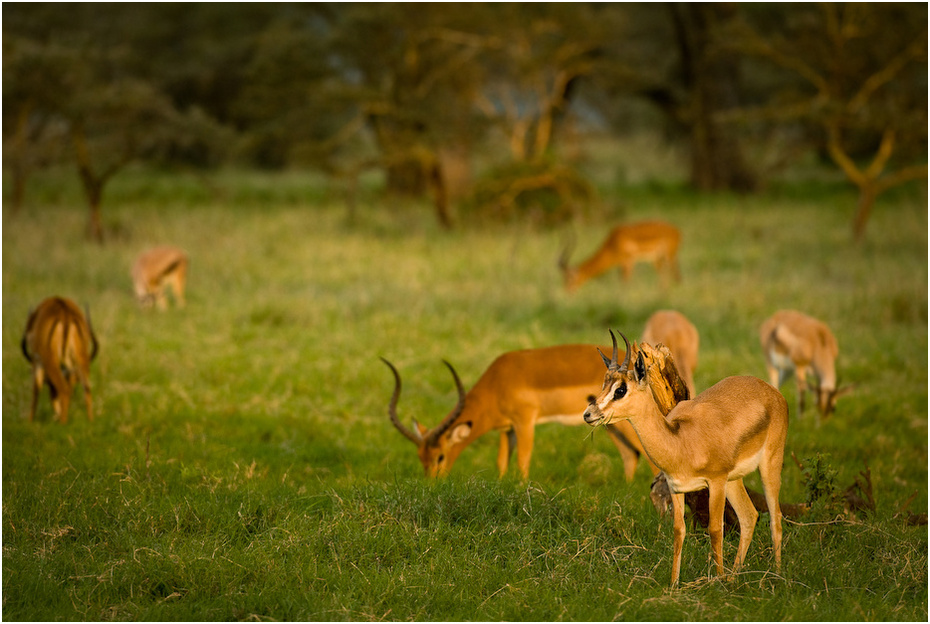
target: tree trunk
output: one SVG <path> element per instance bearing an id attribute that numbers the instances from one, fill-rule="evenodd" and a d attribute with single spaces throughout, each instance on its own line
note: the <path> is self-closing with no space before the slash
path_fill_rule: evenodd
<path id="1" fill-rule="evenodd" d="M 738 106 L 739 67 L 737 56 L 720 53 L 714 50 L 713 32 L 718 25 L 733 18 L 739 7 L 723 3 L 695 4 L 672 4 L 672 13 L 680 51 L 684 84 L 690 94 L 689 113 L 684 116 L 684 121 L 690 129 L 691 157 L 691 183 L 695 188 L 705 191 L 719 190 L 752 191 L 758 187 L 758 180 L 745 161 L 735 127 L 718 121 L 719 114 Z"/>

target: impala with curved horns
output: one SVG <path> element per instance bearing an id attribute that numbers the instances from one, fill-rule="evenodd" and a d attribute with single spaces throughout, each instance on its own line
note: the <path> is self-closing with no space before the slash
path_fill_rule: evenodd
<path id="1" fill-rule="evenodd" d="M 819 320 L 794 310 L 780 310 L 761 324 L 760 339 L 764 352 L 770 383 L 779 389 L 793 371 L 797 385 L 798 403 L 798 419 L 802 416 L 805 406 L 805 397 L 808 387 L 806 378 L 808 371 L 812 371 L 817 381 L 814 389 L 817 399 L 817 406 L 822 418 L 827 419 L 835 410 L 837 399 L 853 391 L 853 385 L 838 388 L 835 361 L 838 354 L 838 344 L 828 326 Z"/>
<path id="2" fill-rule="evenodd" d="M 563 274 L 566 289 L 571 293 L 588 280 L 601 274 L 618 265 L 624 280 L 629 279 L 635 264 L 639 262 L 652 262 L 658 272 L 665 268 L 677 282 L 681 280 L 677 257 L 681 235 L 677 227 L 662 221 L 645 221 L 628 224 L 620 225 L 612 229 L 599 249 L 589 258 L 574 268 L 570 267 L 569 260 L 572 249 L 571 244 L 564 250 L 559 260 L 559 266 Z"/>
<path id="3" fill-rule="evenodd" d="M 628 348 L 622 364 L 618 363 L 617 341 L 612 331 L 613 354 L 610 360 L 601 354 L 607 369 L 601 393 L 591 400 L 584 415 L 586 422 L 595 425 L 623 420 L 631 423 L 650 459 L 665 474 L 672 497 L 673 519 L 673 554 L 671 584 L 675 587 L 679 581 L 682 547 L 686 531 L 684 516 L 684 494 L 705 488 L 709 490 L 709 531 L 717 575 L 723 575 L 722 543 L 725 500 L 729 500 L 739 519 L 740 539 L 734 570 L 742 566 L 759 516 L 743 484 L 743 477 L 759 469 L 770 516 L 770 524 L 776 565 L 780 570 L 782 537 L 781 514 L 778 498 L 788 422 L 788 406 L 781 393 L 763 380 L 750 376 L 727 377 L 692 399 L 681 401 L 664 417 L 657 405 L 645 356 L 651 346 L 641 345 L 631 368 L 631 349 L 625 336 L 621 335 Z"/>
<path id="4" fill-rule="evenodd" d="M 598 391 L 603 374 L 595 345 L 563 345 L 551 347 L 507 352 L 496 359 L 467 394 L 453 366 L 445 362 L 453 376 L 459 397 L 457 405 L 436 427 L 430 429 L 414 421 L 413 430 L 401 424 L 396 412 L 401 389 L 400 374 L 390 362 L 382 358 L 394 375 L 395 386 L 388 410 L 390 419 L 398 431 L 417 446 L 419 458 L 428 477 L 445 476 L 462 451 L 479 437 L 491 431 L 501 432 L 497 463 L 501 478 L 506 473 L 513 450 L 517 450 L 517 461 L 523 480 L 528 478 L 534 442 L 534 429 L 537 424 L 555 422 L 567 425 L 581 425 L 583 421 L 581 405 Z M 622 456 L 626 480 L 632 479 L 643 450 L 632 428 L 625 422 L 609 429 L 611 439 Z"/>
<path id="5" fill-rule="evenodd" d="M 85 316 L 73 300 L 62 297 L 50 297 L 43 300 L 29 315 L 21 342 L 21 350 L 33 368 L 33 393 L 30 414 L 30 421 L 34 420 L 39 395 L 47 377 L 56 420 L 67 423 L 71 396 L 78 381 L 83 385 L 88 419 L 93 420 L 92 402 L 89 367 L 98 350 L 98 343 L 90 322 L 89 309 Z"/>

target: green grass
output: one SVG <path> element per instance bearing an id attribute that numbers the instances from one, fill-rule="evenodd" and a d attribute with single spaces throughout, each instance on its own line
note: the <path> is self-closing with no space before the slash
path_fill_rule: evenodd
<path id="1" fill-rule="evenodd" d="M 102 248 L 83 240 L 84 213 L 74 186 L 36 183 L 33 204 L 3 222 L 3 619 L 11 620 L 927 620 L 927 528 L 906 526 L 896 512 L 914 492 L 909 511 L 927 510 L 927 209 L 921 194 L 898 193 L 879 204 L 863 245 L 851 244 L 850 223 L 856 197 L 837 188 L 787 187 L 759 197 L 695 196 L 665 187 L 609 191 L 606 213 L 575 226 L 578 258 L 592 250 L 619 216 L 668 218 L 683 229 L 682 284 L 662 289 L 650 267 L 640 266 L 626 285 L 610 273 L 567 296 L 554 266 L 566 232 L 511 226 L 440 231 L 426 208 L 364 197 L 354 226 L 348 227 L 338 196 L 296 174 L 223 176 L 215 193 L 186 177 L 128 172 L 108 189 L 105 216 L 114 237 Z M 637 337 L 650 313 L 665 306 L 682 310 L 702 332 L 697 387 L 701 389 L 730 374 L 766 375 L 755 328 L 776 309 L 792 306 L 828 321 L 840 342 L 839 374 L 857 389 L 820 428 L 811 414 L 792 418 L 786 450 L 802 460 L 821 453 L 844 489 L 868 463 L 879 510 L 873 515 L 813 517 L 785 525 L 782 573 L 775 574 L 765 516 L 756 531 L 745 569 L 731 582 L 712 579 L 707 534 L 691 532 L 686 539 L 680 590 L 670 591 L 671 526 L 657 518 L 648 499 L 650 472 L 642 465 L 633 484 L 624 483 L 619 457 L 607 439 L 586 428 L 539 427 L 530 483 L 495 477 L 496 436 L 487 436 L 462 454 L 447 481 L 426 483 L 412 445 L 395 431 L 385 415 L 393 378 L 377 357 L 391 358 L 404 376 L 400 415 L 433 425 L 453 406 L 456 391 L 440 359 L 449 359 L 469 386 L 498 354 L 511 349 L 607 339 L 608 326 Z M 46 393 L 36 423 L 26 421 L 31 391 L 18 340 L 30 306 L 54 293 L 89 303 L 102 348 L 92 370 L 97 418 L 88 424 L 80 401 L 74 401 L 68 426 L 53 423 Z M 184 246 L 192 255 L 188 308 L 159 314 L 136 309 L 127 270 L 136 252 L 159 241 Z M 799 468 L 786 460 L 782 500 L 803 501 L 806 492 Z M 728 564 L 736 553 L 736 535 L 724 543 Z M 793 411 L 794 386 L 783 388 Z"/>

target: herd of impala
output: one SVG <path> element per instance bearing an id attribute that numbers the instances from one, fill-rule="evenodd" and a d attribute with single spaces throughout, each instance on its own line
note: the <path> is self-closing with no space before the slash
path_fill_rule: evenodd
<path id="1" fill-rule="evenodd" d="M 761 324 L 759 336 L 770 383 L 748 376 L 728 377 L 697 394 L 694 379 L 699 347 L 699 331 L 681 312 L 659 309 L 645 322 L 639 348 L 621 334 L 626 347 L 622 354 L 612 330 L 612 346 L 574 344 L 507 352 L 497 357 L 467 393 L 453 366 L 445 361 L 458 392 L 457 405 L 432 429 L 414 420 L 412 429 L 403 425 L 397 414 L 402 379 L 394 364 L 383 358 L 396 384 L 387 409 L 390 421 L 403 436 L 415 444 L 427 477 L 445 476 L 463 450 L 478 438 L 494 430 L 501 435 L 496 467 L 502 477 L 507 471 L 514 449 L 521 477 L 528 480 L 537 424 L 556 422 L 566 425 L 603 425 L 622 457 L 626 481 L 632 480 L 640 460 L 645 460 L 654 476 L 663 472 L 672 495 L 673 535 L 672 586 L 677 586 L 685 531 L 684 493 L 707 488 L 710 496 L 710 539 L 717 575 L 723 575 L 722 542 L 724 505 L 728 501 L 737 513 L 741 535 L 734 570 L 744 562 L 758 516 L 744 486 L 743 477 L 759 469 L 768 506 L 776 566 L 781 562 L 781 514 L 778 501 L 789 408 L 779 389 L 793 371 L 797 383 L 798 417 L 803 414 L 810 371 L 815 379 L 816 406 L 824 420 L 834 411 L 837 399 L 851 389 L 838 387 L 835 363 L 839 347 L 827 324 L 795 310 L 780 310 Z M 88 420 L 93 418 L 89 368 L 99 348 L 89 313 L 64 297 L 48 297 L 30 312 L 20 345 L 33 370 L 33 396 L 29 418 L 34 419 L 40 391 L 47 380 L 56 420 L 67 423 L 70 398 L 78 381 L 83 386 Z M 646 261 L 679 282 L 678 250 L 681 236 L 677 227 L 657 220 L 616 226 L 593 256 L 571 268 L 567 248 L 559 260 L 566 290 L 571 291 L 611 268 L 619 268 L 624 279 L 629 278 L 635 264 Z M 130 272 L 139 305 L 167 308 L 169 290 L 177 306 L 183 306 L 189 260 L 184 250 L 165 246 L 140 254 Z M 664 344 L 687 396 L 669 410 L 659 407 L 645 350 Z"/>

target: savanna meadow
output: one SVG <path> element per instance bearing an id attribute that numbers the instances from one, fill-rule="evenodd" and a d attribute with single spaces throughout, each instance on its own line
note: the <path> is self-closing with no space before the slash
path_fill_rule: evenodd
<path id="1" fill-rule="evenodd" d="M 673 185 L 609 188 L 601 209 L 560 228 L 518 223 L 441 229 L 427 206 L 361 193 L 354 214 L 325 181 L 303 173 L 225 172 L 206 185 L 192 175 L 130 169 L 108 189 L 104 246 L 86 240 L 77 180 L 52 174 L 34 181 L 32 207 L 13 216 L 3 205 L 3 619 L 21 620 L 927 620 L 927 491 L 927 221 L 925 187 L 903 188 L 882 198 L 864 240 L 853 242 L 849 226 L 856 195 L 841 183 L 800 181 L 751 196 L 722 193 L 697 195 Z M 744 566 L 730 577 L 715 576 L 707 531 L 688 523 L 679 588 L 669 588 L 673 526 L 650 503 L 651 472 L 644 461 L 628 483 L 620 456 L 602 428 L 538 425 L 529 479 L 523 481 L 513 461 L 504 479 L 496 473 L 498 434 L 488 433 L 463 450 L 447 478 L 426 480 L 415 449 L 387 417 L 395 379 L 378 357 L 389 359 L 403 375 L 398 420 L 433 427 L 455 406 L 457 394 L 446 359 L 469 389 L 497 356 L 507 351 L 572 343 L 609 346 L 608 328 L 638 340 L 647 318 L 659 308 L 682 311 L 700 331 L 700 355 L 693 379 L 698 393 L 730 374 L 767 377 L 758 331 L 762 321 L 783 307 L 801 310 L 828 323 L 839 343 L 839 384 L 854 386 L 823 423 L 812 403 L 798 415 L 794 381 L 781 387 L 790 409 L 780 499 L 807 505 L 805 513 L 783 521 L 782 567 L 776 571 L 766 513 L 761 515 Z M 30 423 L 31 371 L 19 347 L 30 309 L 49 295 L 64 295 L 89 308 L 100 349 L 91 367 L 95 419 L 89 421 L 78 389 L 66 425 L 55 421 L 47 388 Z M 613 270 L 567 293 L 556 263 L 567 238 L 574 237 L 575 262 L 594 251 L 614 224 L 655 217 L 680 229 L 680 282 L 664 281 L 650 264 L 638 264 L 625 282 Z M 133 296 L 130 268 L 139 251 L 163 242 L 178 245 L 190 255 L 185 308 L 142 309 Z M 736 553 L 738 531 L 724 535 L 724 561 L 729 568 Z M 850 488 L 875 505 L 851 509 L 844 493 Z M 761 492 L 758 472 L 746 484 Z"/>

